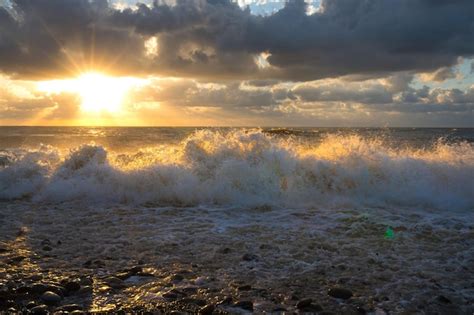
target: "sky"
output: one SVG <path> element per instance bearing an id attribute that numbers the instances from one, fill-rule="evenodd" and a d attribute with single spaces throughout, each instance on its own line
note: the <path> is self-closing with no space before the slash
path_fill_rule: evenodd
<path id="1" fill-rule="evenodd" d="M 279 126 L 474 127 L 474 1 L 468 0 L 162 0 L 136 2 L 132 0 L 0 0 L 0 125 L 221 126 Z"/>

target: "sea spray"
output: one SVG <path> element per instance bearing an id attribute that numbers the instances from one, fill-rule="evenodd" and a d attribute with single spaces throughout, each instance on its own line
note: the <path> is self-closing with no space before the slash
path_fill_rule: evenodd
<path id="1" fill-rule="evenodd" d="M 225 132 L 205 129 L 195 132 L 179 143 L 154 147 L 144 147 L 134 152 L 122 152 L 94 144 L 82 145 L 68 152 L 50 146 L 26 150 L 6 151 L 0 171 L 0 199 L 30 199 L 40 202 L 53 202 L 79 200 L 87 202 L 114 203 L 140 203 L 151 202 L 169 206 L 213 204 L 217 205 L 250 206 L 313 207 L 336 204 L 378 206 L 390 205 L 423 207 L 452 210 L 474 209 L 474 149 L 471 143 L 463 142 L 450 144 L 440 140 L 428 148 L 393 147 L 382 137 L 367 138 L 356 134 L 330 134 L 312 142 L 305 142 L 296 137 L 280 137 L 255 129 L 238 129 Z"/>

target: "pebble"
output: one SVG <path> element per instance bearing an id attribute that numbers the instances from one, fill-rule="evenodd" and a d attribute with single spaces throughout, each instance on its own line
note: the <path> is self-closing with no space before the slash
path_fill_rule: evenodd
<path id="1" fill-rule="evenodd" d="M 42 283 L 36 283 L 31 286 L 31 290 L 32 292 L 37 294 L 41 294 L 48 290 L 48 286 Z"/>
<path id="2" fill-rule="evenodd" d="M 0 253 L 3 253 L 8 251 L 8 247 L 6 243 L 0 242 Z"/>
<path id="3" fill-rule="evenodd" d="M 446 297 L 442 295 L 441 295 L 437 297 L 436 300 L 441 303 L 446 304 L 452 304 L 451 300 Z"/>
<path id="4" fill-rule="evenodd" d="M 242 260 L 247 261 L 253 261 L 258 260 L 258 256 L 254 254 L 248 253 L 247 253 L 242 256 Z"/>
<path id="5" fill-rule="evenodd" d="M 78 294 L 83 294 L 87 295 L 92 294 L 93 290 L 94 289 L 90 286 L 82 286 L 80 290 L 79 289 Z"/>
<path id="6" fill-rule="evenodd" d="M 122 280 L 125 280 L 131 277 L 136 274 L 129 271 L 125 271 L 127 272 L 121 272 L 116 274 L 116 277 Z"/>
<path id="7" fill-rule="evenodd" d="M 35 274 L 31 276 L 30 275 L 30 279 L 33 281 L 38 281 L 42 279 L 44 277 L 40 274 Z"/>
<path id="8" fill-rule="evenodd" d="M 179 296 L 175 293 L 173 292 L 167 292 L 162 295 L 165 299 L 174 300 L 176 300 L 178 297 Z"/>
<path id="9" fill-rule="evenodd" d="M 80 284 L 85 286 L 89 286 L 93 284 L 93 282 L 92 278 L 88 277 L 84 277 L 80 279 Z"/>
<path id="10" fill-rule="evenodd" d="M 253 311 L 253 302 L 249 301 L 239 301 L 234 304 L 234 307 L 241 308 L 246 310 Z"/>
<path id="11" fill-rule="evenodd" d="M 77 304 L 66 304 L 68 305 L 64 305 L 56 309 L 56 311 L 62 311 L 71 312 L 76 310 L 80 310 L 81 311 L 83 309 L 82 306 L 81 306 Z"/>
<path id="12" fill-rule="evenodd" d="M 37 306 L 37 303 L 33 301 L 31 301 L 27 303 L 26 306 L 27 309 L 31 309 Z"/>
<path id="13" fill-rule="evenodd" d="M 298 309 L 302 309 L 310 305 L 311 305 L 312 301 L 312 299 L 310 298 L 305 298 L 307 299 L 303 299 L 297 302 L 296 306 Z"/>
<path id="14" fill-rule="evenodd" d="M 48 309 L 46 305 L 39 305 L 30 309 L 30 313 L 36 315 L 44 315 L 48 314 Z"/>
<path id="15" fill-rule="evenodd" d="M 335 298 L 342 299 L 348 299 L 352 297 L 353 293 L 349 290 L 344 288 L 336 287 L 334 288 L 329 289 L 328 294 L 329 295 Z"/>
<path id="16" fill-rule="evenodd" d="M 41 295 L 41 299 L 45 304 L 49 305 L 53 305 L 57 304 L 61 301 L 61 297 L 57 294 L 51 291 L 46 291 Z"/>
<path id="17" fill-rule="evenodd" d="M 178 283 L 185 279 L 184 278 L 183 276 L 179 274 L 175 274 L 175 275 L 170 276 L 168 280 L 173 283 Z"/>
<path id="18" fill-rule="evenodd" d="M 38 292 L 38 294 L 44 293 L 46 291 L 51 291 L 63 297 L 66 290 L 61 286 L 53 284 L 44 284 L 45 286 L 43 291 L 42 292 Z"/>
<path id="19" fill-rule="evenodd" d="M 125 283 L 120 279 L 111 275 L 103 280 L 108 286 L 114 289 L 122 289 L 126 287 Z"/>
<path id="20" fill-rule="evenodd" d="M 131 268 L 126 271 L 129 272 L 133 274 L 134 275 L 136 275 L 138 273 L 143 272 L 143 268 L 140 266 L 135 266 Z"/>

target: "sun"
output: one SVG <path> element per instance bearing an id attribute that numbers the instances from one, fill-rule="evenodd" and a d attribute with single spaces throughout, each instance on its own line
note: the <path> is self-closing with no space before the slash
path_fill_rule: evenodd
<path id="1" fill-rule="evenodd" d="M 38 90 L 49 93 L 54 93 L 69 92 L 78 94 L 81 100 L 81 110 L 88 113 L 98 113 L 105 112 L 114 114 L 119 113 L 122 109 L 125 97 L 130 90 L 135 86 L 142 85 L 144 80 L 130 77 L 111 77 L 99 72 L 86 72 L 74 79 L 45 81 L 38 83 Z"/>
<path id="2" fill-rule="evenodd" d="M 112 113 L 120 111 L 126 90 L 129 86 L 128 82 L 121 79 L 108 77 L 99 73 L 86 73 L 76 78 L 77 91 L 81 98 L 81 109 L 87 112 L 95 112 L 106 111 Z"/>

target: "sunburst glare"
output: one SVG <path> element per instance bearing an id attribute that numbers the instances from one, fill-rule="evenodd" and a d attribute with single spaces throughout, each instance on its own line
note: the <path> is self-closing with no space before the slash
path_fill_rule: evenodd
<path id="1" fill-rule="evenodd" d="M 146 80 L 137 78 L 127 77 L 111 77 L 98 72 L 86 72 L 74 79 L 43 81 L 38 83 L 37 87 L 39 91 L 50 93 L 60 93 L 64 92 L 75 93 L 79 95 L 81 99 L 81 110 L 85 112 L 92 113 L 108 112 L 109 113 L 118 113 L 122 110 L 122 106 L 127 93 L 133 88 L 145 84 Z"/>

